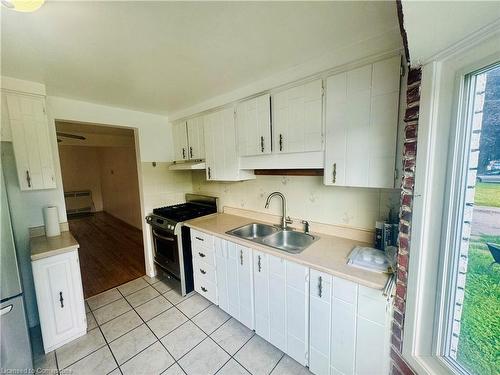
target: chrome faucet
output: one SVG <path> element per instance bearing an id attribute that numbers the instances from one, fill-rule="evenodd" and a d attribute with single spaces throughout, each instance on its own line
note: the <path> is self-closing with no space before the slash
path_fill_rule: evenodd
<path id="1" fill-rule="evenodd" d="M 265 208 L 269 208 L 270 201 L 273 197 L 277 196 L 281 198 L 282 204 L 282 220 L 281 226 L 283 230 L 287 230 L 288 226 L 289 223 L 290 225 L 293 221 L 290 218 L 286 216 L 286 199 L 282 193 L 278 192 L 273 192 L 268 196 L 266 201 Z"/>

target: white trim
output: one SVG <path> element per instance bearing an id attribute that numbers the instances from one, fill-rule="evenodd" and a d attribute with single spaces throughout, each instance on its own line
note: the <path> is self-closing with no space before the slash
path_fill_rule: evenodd
<path id="1" fill-rule="evenodd" d="M 463 51 L 473 47 L 478 44 L 488 39 L 494 34 L 500 33 L 500 19 L 499 19 L 479 29 L 461 40 L 429 57 L 423 61 L 420 62 L 421 65 L 425 65 L 434 61 L 438 61 L 448 59 L 458 54 Z"/>
<path id="2" fill-rule="evenodd" d="M 423 67 L 420 107 L 413 215 L 405 320 L 405 329 L 403 343 L 403 358 L 420 374 L 450 374 L 456 372 L 452 365 L 440 356 L 442 352 L 440 331 L 441 327 L 438 316 L 442 316 L 444 307 L 443 293 L 447 276 L 444 266 L 447 262 L 446 258 L 440 256 L 443 238 L 449 238 L 450 229 L 444 214 L 447 206 L 443 203 L 451 198 L 447 193 L 447 180 L 457 173 L 449 165 L 449 150 L 456 150 L 461 137 L 449 136 L 455 132 L 457 122 L 461 118 L 456 116 L 462 85 L 464 75 L 500 60 L 500 51 L 497 36 L 499 30 L 495 29 L 487 38 L 484 34 L 478 44 L 457 47 L 440 60 L 431 62 Z M 450 171 L 448 177 L 444 171 Z"/>
<path id="3" fill-rule="evenodd" d="M 1 76 L 1 81 L 0 85 L 2 90 L 17 92 L 21 92 L 27 94 L 37 95 L 42 96 L 46 96 L 46 88 L 44 84 L 36 82 L 28 81 L 10 77 L 5 76 Z"/>

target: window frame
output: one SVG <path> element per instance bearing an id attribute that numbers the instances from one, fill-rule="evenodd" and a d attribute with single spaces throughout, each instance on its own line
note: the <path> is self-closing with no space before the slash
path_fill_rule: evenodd
<path id="1" fill-rule="evenodd" d="M 500 28 L 494 28 L 435 58 L 423 66 L 422 79 L 412 226 L 403 347 L 403 358 L 420 374 L 467 374 L 465 369 L 445 356 L 447 349 L 446 342 L 448 325 L 445 318 L 450 316 L 452 305 L 447 302 L 454 298 L 457 264 L 460 255 L 450 247 L 461 233 L 463 212 L 464 184 L 458 183 L 467 173 L 468 160 L 464 163 L 456 156 L 468 154 L 470 142 L 470 125 L 467 121 L 470 102 L 470 79 L 466 79 L 467 75 L 479 71 L 500 61 L 500 49 L 498 44 Z"/>

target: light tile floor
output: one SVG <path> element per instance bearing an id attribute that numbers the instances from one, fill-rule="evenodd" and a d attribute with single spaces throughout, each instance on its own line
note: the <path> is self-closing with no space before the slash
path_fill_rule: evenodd
<path id="1" fill-rule="evenodd" d="M 143 374 L 150 375 L 161 374 L 170 375 L 183 374 L 194 375 L 225 374 L 230 375 L 245 374 L 302 375 L 311 374 L 308 369 L 300 365 L 197 293 L 183 298 L 168 281 L 145 276 L 90 298 L 86 302 L 88 334 L 46 355 L 42 354 L 39 347 L 35 352 L 35 368 L 51 370 L 44 373 L 104 375 L 109 374 Z"/>

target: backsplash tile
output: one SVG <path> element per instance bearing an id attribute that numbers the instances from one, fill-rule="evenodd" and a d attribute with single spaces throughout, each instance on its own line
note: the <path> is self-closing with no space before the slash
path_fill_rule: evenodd
<path id="1" fill-rule="evenodd" d="M 192 186 L 194 192 L 215 195 L 219 197 L 219 207 L 228 206 L 278 215 L 282 212 L 279 200 L 273 200 L 268 210 L 264 208 L 266 198 L 272 191 L 280 191 L 287 197 L 288 214 L 292 217 L 329 224 L 342 225 L 366 229 L 373 229 L 376 220 L 386 219 L 391 208 L 398 212 L 400 190 L 338 187 L 328 187 L 323 185 L 322 177 L 290 176 L 259 176 L 254 180 L 239 182 L 206 182 L 204 171 L 192 171 Z"/>

